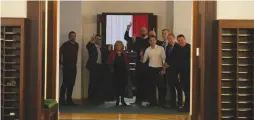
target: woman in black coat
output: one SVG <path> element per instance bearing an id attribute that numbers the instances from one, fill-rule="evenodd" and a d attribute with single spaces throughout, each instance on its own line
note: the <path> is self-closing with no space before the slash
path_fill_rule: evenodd
<path id="1" fill-rule="evenodd" d="M 110 67 L 110 72 L 112 73 L 113 79 L 113 83 L 115 90 L 116 102 L 116 106 L 119 106 L 119 102 L 121 102 L 122 106 L 127 106 L 127 105 L 124 100 L 125 94 L 125 90 L 127 86 L 128 82 L 128 69 L 129 71 L 128 62 L 128 57 L 124 50 L 123 49 L 123 45 L 122 41 L 119 40 L 115 42 L 114 50 L 110 52 L 108 59 L 108 64 Z"/>

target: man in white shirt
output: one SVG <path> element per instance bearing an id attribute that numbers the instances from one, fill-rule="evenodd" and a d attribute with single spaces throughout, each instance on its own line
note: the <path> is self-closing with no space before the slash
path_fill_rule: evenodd
<path id="1" fill-rule="evenodd" d="M 147 97 L 148 100 L 150 104 L 148 105 L 152 107 L 153 107 L 157 105 L 156 92 L 156 87 L 158 88 L 159 98 L 159 105 L 163 106 L 165 103 L 165 97 L 166 89 L 165 82 L 163 78 L 163 66 L 165 62 L 166 57 L 165 52 L 163 47 L 157 45 L 156 43 L 157 41 L 155 36 L 150 36 L 149 41 L 150 45 L 151 46 L 147 48 L 144 54 L 141 52 L 140 56 L 142 56 L 141 58 L 141 62 L 145 63 L 149 58 L 149 62 L 148 67 L 149 65 L 148 74 L 149 78 L 147 82 L 147 93 L 149 93 Z"/>

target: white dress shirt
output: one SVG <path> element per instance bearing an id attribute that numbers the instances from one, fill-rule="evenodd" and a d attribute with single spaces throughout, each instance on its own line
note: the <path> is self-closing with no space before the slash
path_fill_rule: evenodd
<path id="1" fill-rule="evenodd" d="M 96 63 L 98 64 L 102 64 L 102 60 L 101 53 L 100 46 L 99 46 L 95 44 L 97 51 L 98 55 Z"/>
<path id="2" fill-rule="evenodd" d="M 157 68 L 159 67 L 163 67 L 163 65 L 165 62 L 166 57 L 165 52 L 163 47 L 156 45 L 155 48 L 152 48 L 151 46 L 147 48 L 144 54 L 143 59 L 141 59 L 141 62 L 145 63 L 147 60 L 148 58 L 149 60 L 149 67 Z"/>

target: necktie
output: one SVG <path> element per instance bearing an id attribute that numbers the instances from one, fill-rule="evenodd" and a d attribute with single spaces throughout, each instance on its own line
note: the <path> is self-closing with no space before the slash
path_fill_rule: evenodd
<path id="1" fill-rule="evenodd" d="M 169 45 L 169 51 L 168 49 L 169 55 L 171 55 L 172 49 L 172 45 Z"/>
<path id="2" fill-rule="evenodd" d="M 166 42 L 163 42 L 163 48 L 166 49 Z"/>

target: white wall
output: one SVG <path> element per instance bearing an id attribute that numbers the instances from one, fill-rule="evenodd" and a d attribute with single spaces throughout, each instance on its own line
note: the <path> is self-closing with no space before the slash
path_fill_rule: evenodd
<path id="1" fill-rule="evenodd" d="M 76 33 L 76 40 L 79 44 L 79 48 L 77 66 L 77 70 L 76 83 L 74 87 L 73 96 L 74 99 L 80 99 L 81 97 L 81 61 L 82 43 L 82 34 L 81 30 L 82 25 L 81 18 L 81 1 L 74 1 L 76 2 L 68 1 L 60 1 L 60 45 L 65 42 L 68 41 L 68 33 L 71 31 L 75 31 Z M 61 70 L 59 71 L 60 75 L 59 77 L 60 81 L 59 85 L 61 85 L 62 81 L 62 72 Z M 59 87 L 60 89 L 60 86 Z"/>
<path id="2" fill-rule="evenodd" d="M 192 42 L 192 36 L 193 30 L 192 32 L 193 26 L 193 1 L 174 1 L 174 7 L 173 5 L 174 10 L 173 21 L 173 30 L 176 36 L 180 34 L 181 34 L 185 35 L 187 42 L 190 43 Z"/>
<path id="3" fill-rule="evenodd" d="M 1 12 L 0 16 L 3 17 L 19 18 L 26 18 L 27 16 L 27 1 L 25 0 L 9 1 L 5 0 L 3 1 L 1 0 Z"/>
<path id="4" fill-rule="evenodd" d="M 173 14 L 173 30 L 175 34 L 177 36 L 177 35 L 182 34 L 186 37 L 186 39 L 189 44 L 192 44 L 193 40 L 192 39 L 193 38 L 193 1 L 174 1 L 173 10 L 175 11 L 173 12 L 174 14 Z M 190 90 L 191 96 L 190 96 L 191 98 L 190 98 L 190 103 L 192 103 L 192 89 Z M 194 81 L 192 80 L 192 74 L 191 75 L 191 85 L 190 85 L 191 87 L 190 88 L 192 88 L 192 81 Z M 192 49 L 191 49 L 191 58 L 192 58 L 193 55 Z M 193 67 L 192 64 L 191 64 L 191 73 L 192 73 L 192 67 Z M 192 109 L 192 104 L 190 104 L 190 109 Z M 190 111 L 190 114 L 192 114 L 192 111 Z M 192 63 L 192 59 L 191 59 L 191 63 Z"/>
<path id="5" fill-rule="evenodd" d="M 253 20 L 254 18 L 254 1 L 242 1 L 238 0 L 240 1 L 217 1 L 217 19 L 249 19 Z"/>

